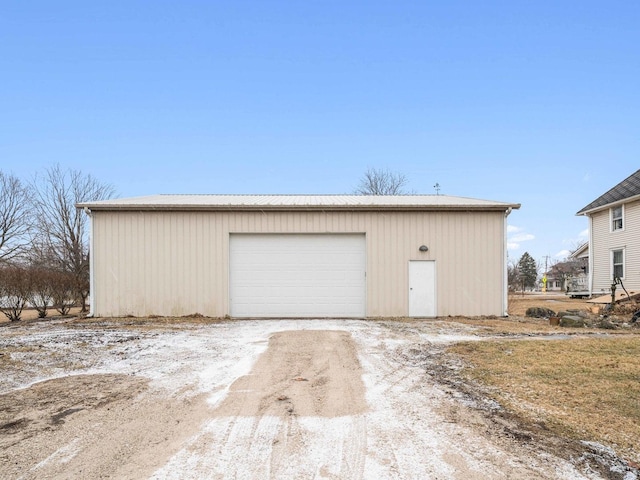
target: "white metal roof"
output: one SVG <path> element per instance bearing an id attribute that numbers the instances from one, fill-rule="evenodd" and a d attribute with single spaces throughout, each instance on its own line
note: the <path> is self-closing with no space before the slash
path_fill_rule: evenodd
<path id="1" fill-rule="evenodd" d="M 160 194 L 147 196 L 78 203 L 78 207 L 93 210 L 236 210 L 284 210 L 288 209 L 303 210 L 357 210 L 366 209 L 403 210 L 407 209 L 414 210 L 507 210 L 521 208 L 519 204 L 443 195 L 404 195 L 392 196 L 382 195 L 378 196 L 372 195 L 213 195 L 209 194 L 191 195 Z"/>

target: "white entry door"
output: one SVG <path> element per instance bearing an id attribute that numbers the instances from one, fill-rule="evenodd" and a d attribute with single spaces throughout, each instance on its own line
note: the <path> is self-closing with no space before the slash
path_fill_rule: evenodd
<path id="1" fill-rule="evenodd" d="M 436 317 L 435 261 L 409 261 L 409 317 Z"/>

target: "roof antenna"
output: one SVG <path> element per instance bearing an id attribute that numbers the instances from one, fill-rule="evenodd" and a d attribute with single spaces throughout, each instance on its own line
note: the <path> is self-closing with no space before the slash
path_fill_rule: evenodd
<path id="1" fill-rule="evenodd" d="M 439 183 L 436 183 L 434 186 L 435 191 L 436 189 L 436 195 L 439 195 L 440 190 L 440 186 Z"/>

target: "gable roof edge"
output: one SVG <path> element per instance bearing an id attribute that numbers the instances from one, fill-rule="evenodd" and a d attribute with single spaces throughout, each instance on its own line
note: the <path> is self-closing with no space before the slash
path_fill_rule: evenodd
<path id="1" fill-rule="evenodd" d="M 577 212 L 576 215 L 586 215 L 592 212 L 615 205 L 629 202 L 640 196 L 640 169 L 639 169 L 617 184 L 613 187 Z"/>
<path id="2" fill-rule="evenodd" d="M 586 210 L 587 207 L 584 208 L 575 214 L 578 215 L 582 215 L 587 216 L 593 213 L 611 208 L 617 206 L 629 203 L 640 200 L 640 194 L 609 203 Z"/>

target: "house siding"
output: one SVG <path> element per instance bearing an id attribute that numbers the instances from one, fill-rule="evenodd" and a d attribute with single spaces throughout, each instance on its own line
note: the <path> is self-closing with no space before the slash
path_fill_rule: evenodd
<path id="1" fill-rule="evenodd" d="M 626 289 L 630 291 L 640 291 L 640 200 L 624 204 L 624 219 L 623 230 L 612 231 L 609 208 L 591 214 L 592 241 L 590 247 L 590 254 L 592 258 L 593 266 L 592 294 L 596 295 L 610 292 L 612 283 L 611 260 L 611 251 L 617 249 L 625 249 L 625 270 L 623 282 Z"/>
<path id="2" fill-rule="evenodd" d="M 438 316 L 459 315 L 505 315 L 505 213 L 500 211 L 364 212 L 313 212 L 129 211 L 94 211 L 92 215 L 93 241 L 93 314 L 99 316 L 174 316 L 198 313 L 219 318 L 229 313 L 229 235 L 235 233 L 363 233 L 366 237 L 367 272 L 367 317 L 408 316 L 408 264 L 410 260 L 435 260 L 437 268 L 436 284 Z M 418 252 L 422 244 L 429 246 L 428 252 Z"/>

